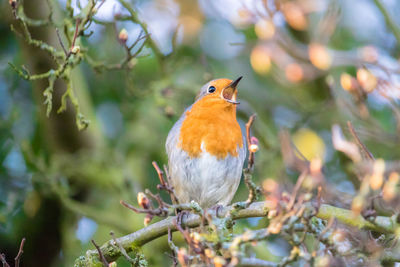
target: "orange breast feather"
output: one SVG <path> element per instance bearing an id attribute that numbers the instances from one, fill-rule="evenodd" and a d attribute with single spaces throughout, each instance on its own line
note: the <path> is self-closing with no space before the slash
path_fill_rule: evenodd
<path id="1" fill-rule="evenodd" d="M 180 133 L 178 146 L 189 154 L 190 157 L 199 157 L 202 151 L 202 142 L 204 150 L 220 159 L 226 158 L 229 152 L 232 156 L 238 156 L 238 147 L 243 147 L 243 141 L 240 127 L 236 119 L 236 107 L 223 100 L 204 98 L 194 103 L 190 111 L 186 111 L 186 117 L 182 124 Z"/>

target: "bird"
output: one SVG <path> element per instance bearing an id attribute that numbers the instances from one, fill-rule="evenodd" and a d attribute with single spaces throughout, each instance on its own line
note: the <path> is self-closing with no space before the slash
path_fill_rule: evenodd
<path id="1" fill-rule="evenodd" d="M 231 201 L 238 188 L 241 178 L 243 166 L 246 156 L 245 140 L 236 117 L 236 108 L 239 103 L 237 99 L 237 86 L 242 76 L 233 81 L 225 78 L 212 80 L 203 86 L 194 103 L 187 108 L 169 132 L 166 142 L 166 149 L 168 157 L 168 169 L 171 183 L 179 203 L 188 203 L 195 200 L 202 208 L 220 207 L 228 205 Z"/>

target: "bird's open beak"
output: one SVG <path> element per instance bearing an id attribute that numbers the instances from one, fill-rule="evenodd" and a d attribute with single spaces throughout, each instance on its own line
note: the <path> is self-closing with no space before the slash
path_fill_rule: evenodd
<path id="1" fill-rule="evenodd" d="M 239 82 L 242 78 L 242 76 L 241 76 L 235 80 L 228 85 L 228 86 L 223 89 L 221 93 L 221 97 L 228 102 L 233 104 L 237 104 L 241 103 L 237 101 L 237 94 L 236 89 Z"/>

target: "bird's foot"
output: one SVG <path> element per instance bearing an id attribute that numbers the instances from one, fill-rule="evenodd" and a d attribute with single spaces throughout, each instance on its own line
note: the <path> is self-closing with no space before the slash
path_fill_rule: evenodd
<path id="1" fill-rule="evenodd" d="M 214 205 L 212 208 L 211 206 L 211 210 L 215 210 L 215 213 L 217 218 L 221 218 L 223 217 L 222 214 L 221 215 L 224 206 L 220 204 L 218 204 Z"/>
<path id="2" fill-rule="evenodd" d="M 187 219 L 190 213 L 191 212 L 189 212 L 185 210 L 182 210 L 178 212 L 176 220 L 177 225 L 179 225 L 183 230 L 183 223 L 185 219 Z"/>

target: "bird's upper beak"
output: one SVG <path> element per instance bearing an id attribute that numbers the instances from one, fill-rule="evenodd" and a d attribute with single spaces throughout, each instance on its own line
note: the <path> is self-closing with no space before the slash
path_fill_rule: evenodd
<path id="1" fill-rule="evenodd" d="M 228 86 L 223 89 L 221 93 L 221 97 L 226 101 L 233 104 L 237 104 L 241 103 L 236 100 L 237 96 L 236 89 L 239 82 L 242 78 L 242 76 L 241 76 L 235 80 L 228 85 Z"/>

